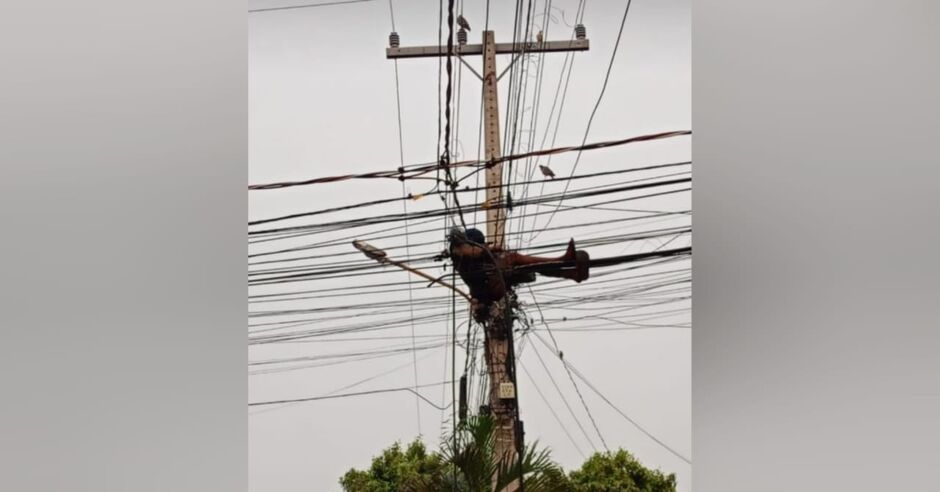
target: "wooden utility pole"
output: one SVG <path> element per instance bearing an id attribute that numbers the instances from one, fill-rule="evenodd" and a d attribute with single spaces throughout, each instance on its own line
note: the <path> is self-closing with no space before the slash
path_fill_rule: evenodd
<path id="1" fill-rule="evenodd" d="M 522 445 L 521 432 L 516 432 L 518 419 L 514 372 L 510 367 L 512 361 L 512 328 L 513 322 L 509 300 L 512 295 L 508 289 L 506 295 L 492 306 L 486 328 L 484 354 L 490 383 L 489 404 L 495 423 L 495 451 L 501 462 L 513 467 L 517 459 L 517 451 Z M 496 61 L 495 36 L 494 31 L 484 31 L 483 36 L 483 92 L 485 155 L 487 163 L 501 157 Z M 505 209 L 502 205 L 502 162 L 486 170 L 486 202 L 489 206 L 486 213 L 486 236 L 495 248 L 502 248 L 505 243 Z M 510 492 L 518 488 L 514 486 L 509 488 Z"/>
<path id="2" fill-rule="evenodd" d="M 496 454 L 506 466 L 515 467 L 522 447 L 522 430 L 517 411 L 516 384 L 514 371 L 513 318 L 510 304 L 515 297 L 510 289 L 507 294 L 492 305 L 486 324 L 485 356 L 490 384 L 489 407 L 496 426 Z M 498 81 L 501 76 L 496 72 L 496 54 L 513 54 L 512 64 L 523 54 L 549 52 L 584 51 L 590 48 L 583 25 L 577 25 L 573 40 L 511 43 L 496 43 L 494 31 L 483 31 L 483 44 L 477 45 L 457 44 L 452 53 L 483 82 L 485 154 L 488 163 L 501 157 L 498 93 Z M 486 170 L 487 240 L 494 248 L 501 249 L 505 247 L 505 209 L 502 190 L 502 163 L 497 163 Z M 398 33 L 391 33 L 387 59 L 447 56 L 447 46 L 398 47 Z M 483 55 L 482 75 L 478 74 L 462 57 L 471 55 Z M 505 490 L 511 492 L 520 488 L 517 481 Z M 457 37 L 465 41 L 466 32 Z"/>

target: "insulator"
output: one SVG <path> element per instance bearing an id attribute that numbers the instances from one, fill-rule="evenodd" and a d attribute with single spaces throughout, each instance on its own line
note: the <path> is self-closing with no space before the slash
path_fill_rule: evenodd
<path id="1" fill-rule="evenodd" d="M 394 48 L 398 48 L 400 45 L 400 38 L 398 33 L 393 31 L 389 36 L 389 43 L 390 47 Z"/>
<path id="2" fill-rule="evenodd" d="M 576 37 L 578 40 L 582 40 L 586 38 L 586 29 L 584 25 L 582 24 L 577 24 L 575 27 L 575 33 Z"/>
<path id="3" fill-rule="evenodd" d="M 458 43 L 461 47 L 467 44 L 468 36 L 466 31 L 463 27 L 458 30 L 457 37 Z"/>

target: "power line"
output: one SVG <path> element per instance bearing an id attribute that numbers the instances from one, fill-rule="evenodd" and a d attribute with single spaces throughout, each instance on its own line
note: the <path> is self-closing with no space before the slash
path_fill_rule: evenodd
<path id="1" fill-rule="evenodd" d="M 445 409 L 448 407 L 441 407 L 429 400 L 411 387 L 399 387 L 393 388 L 381 389 L 341 394 L 289 399 L 252 402 L 247 405 L 250 407 L 305 402 L 361 396 L 404 391 L 412 392 L 428 404 L 439 409 Z M 429 387 L 450 384 L 449 380 L 437 383 L 430 383 L 421 385 L 418 387 Z"/>
<path id="2" fill-rule="evenodd" d="M 566 370 L 578 397 L 581 403 L 605 449 L 605 450 L 609 452 L 609 448 L 603 435 L 600 431 L 596 421 L 581 392 L 566 366 Z M 548 324 L 545 320 L 543 315 L 541 316 L 542 324 L 545 326 L 555 345 L 557 351 L 557 342 L 552 334 Z M 535 345 L 533 345 L 533 351 L 535 352 L 547 373 L 548 369 L 544 362 Z M 532 296 L 537 308 L 542 313 L 533 292 Z M 560 392 L 556 383 L 556 388 Z M 564 402 L 567 406 L 567 401 Z M 582 432 L 584 431 L 582 427 Z"/>
<path id="3" fill-rule="evenodd" d="M 591 150 L 642 142 L 691 135 L 689 130 L 656 133 L 616 140 L 534 151 L 513 155 L 504 156 L 487 161 L 473 160 L 453 162 L 449 167 L 476 167 L 481 168 L 474 172 L 505 162 L 541 155 L 549 155 L 576 151 Z M 420 164 L 410 167 L 400 168 L 393 171 L 379 171 L 315 178 L 306 180 L 250 185 L 249 190 L 253 191 L 277 189 L 291 187 L 342 181 L 352 179 L 419 179 L 428 173 L 440 169 L 439 164 Z M 461 181 L 474 174 L 472 173 L 459 181 Z"/>
<path id="4" fill-rule="evenodd" d="M 648 437 L 672 454 L 689 464 L 691 464 L 690 460 L 655 436 L 621 410 L 608 399 L 575 368 L 571 364 L 570 362 L 562 358 L 559 353 L 553 352 L 563 364 L 571 368 L 572 372 L 580 379 L 606 403 L 635 427 Z M 536 333 L 534 333 L 535 337 L 540 341 L 551 351 L 552 349 L 544 339 Z"/>
<path id="5" fill-rule="evenodd" d="M 582 425 L 580 420 L 575 413 L 555 380 L 546 364 L 534 345 L 533 346 L 533 350 L 555 389 L 561 398 L 565 406 L 583 435 L 590 445 L 596 451 L 597 447 L 591 439 L 589 435 Z M 602 436 L 598 430 L 598 434 L 603 440 Z M 604 445 L 606 449 L 606 443 Z"/>
<path id="6" fill-rule="evenodd" d="M 413 308 L 410 312 L 411 320 L 411 333 L 414 391 L 416 395 L 415 405 L 416 409 L 416 419 L 418 435 L 422 435 L 421 424 L 420 403 L 417 392 L 418 382 L 418 372 L 416 342 L 415 336 L 414 313 Z M 398 64 L 398 60 L 394 59 L 394 67 L 396 104 L 399 148 L 400 166 L 404 166 L 404 151 L 400 88 Z M 408 220 L 406 219 L 404 224 L 405 228 L 405 245 L 406 255 L 410 257 L 410 236 L 408 226 Z M 392 31 L 396 32 L 393 2 L 390 0 L 388 2 Z M 413 307 L 413 302 L 412 289 L 408 289 L 409 306 Z M 408 215 L 407 200 L 402 200 L 403 212 Z M 407 196 L 404 180 L 401 185 L 403 199 Z M 404 272 L 407 277 L 408 272 Z"/>
<path id="7" fill-rule="evenodd" d="M 550 231 L 556 231 L 587 228 L 602 225 L 621 224 L 627 222 L 650 221 L 643 224 L 650 224 L 668 219 L 678 219 L 687 217 L 690 212 L 686 210 L 674 211 L 646 211 L 638 209 L 631 210 L 617 209 L 610 209 L 600 206 L 587 205 L 576 207 L 566 207 L 566 211 L 585 210 L 592 210 L 640 213 L 645 214 L 554 226 L 541 230 Z M 291 263 L 308 260 L 353 256 L 358 258 L 362 253 L 356 251 L 344 251 L 332 253 L 322 253 L 310 256 L 301 256 L 277 259 L 249 262 L 249 267 L 282 263 Z M 424 254 L 408 255 L 402 260 L 408 262 L 416 260 L 420 261 L 437 254 L 440 243 L 439 239 L 415 243 L 410 243 L 411 248 L 434 245 L 435 249 Z M 344 262 L 334 262 L 312 265 L 322 267 L 346 265 L 351 266 L 373 264 L 366 260 L 354 261 Z M 383 244 L 382 249 L 388 252 L 408 248 L 407 244 Z M 364 240 L 396 239 L 399 235 L 377 236 L 367 235 Z M 520 230 L 506 234 L 508 236 L 520 236 L 533 230 Z M 431 228 L 413 232 L 414 235 L 423 235 L 436 231 Z M 348 248 L 348 242 L 337 244 L 332 244 L 323 247 L 337 247 Z M 674 240 L 681 236 L 684 230 L 680 230 L 669 240 Z M 601 233 L 608 231 L 595 231 Z M 544 247 L 539 245 L 534 248 Z M 668 244 L 664 242 L 663 247 Z"/>
<path id="8" fill-rule="evenodd" d="M 600 105 L 606 90 L 619 47 L 625 24 L 629 11 L 632 0 L 627 0 L 626 6 L 616 40 L 614 46 L 601 90 L 588 121 L 584 136 L 582 140 L 582 148 L 587 140 L 593 120 Z M 582 150 L 578 150 L 570 175 L 574 174 L 580 161 Z M 555 214 L 553 212 L 547 220 L 546 225 L 550 224 Z M 539 235 L 535 234 L 530 240 L 532 240 Z M 569 188 L 566 182 L 565 191 Z M 556 206 L 555 211 L 559 208 Z M 557 204 L 560 205 L 561 201 Z"/>
<path id="9" fill-rule="evenodd" d="M 577 443 L 552 406 L 536 383 L 534 377 L 529 372 L 522 360 L 520 358 L 519 362 L 525 373 L 543 402 L 555 419 L 559 426 L 565 434 L 572 445 L 584 459 L 586 456 Z M 576 418 L 575 420 L 576 424 L 580 425 Z"/>
<path id="10" fill-rule="evenodd" d="M 342 391 L 347 390 L 365 383 L 391 374 L 407 366 L 411 365 L 411 362 L 396 366 L 373 375 L 339 387 L 323 395 L 324 396 L 334 395 Z M 285 403 L 281 406 L 249 413 L 249 417 L 255 415 L 285 408 L 301 403 L 303 401 L 294 401 L 296 402 Z M 423 360 L 434 353 L 430 353 L 420 358 Z M 416 396 L 416 401 L 417 399 L 420 405 L 420 399 Z M 414 391 L 418 391 L 416 387 Z"/>
<path id="11" fill-rule="evenodd" d="M 559 75 L 558 85 L 556 87 L 552 105 L 548 118 L 549 122 L 546 126 L 540 145 L 544 148 L 546 139 L 551 126 L 552 115 L 554 114 L 562 82 L 564 79 L 564 88 L 561 94 L 561 103 L 558 107 L 558 112 L 552 139 L 550 146 L 554 147 L 557 138 L 561 123 L 562 114 L 564 107 L 573 70 L 574 63 L 577 52 L 568 52 L 562 65 L 562 69 Z M 575 15 L 576 21 L 580 23 L 586 9 L 584 0 L 580 1 Z M 533 170 L 539 165 L 540 157 L 536 157 L 533 166 Z M 553 155 L 549 155 L 545 166 L 550 166 Z M 576 34 L 573 30 L 570 39 L 573 40 Z M 566 64 L 568 68 L 566 78 L 565 73 Z M 534 238 L 530 237 L 528 243 L 532 242 Z M 535 207 L 536 211 L 540 208 L 538 204 Z M 533 218 L 532 228 L 535 224 L 535 219 Z M 570 57 L 570 65 L 568 62 Z"/>
<path id="12" fill-rule="evenodd" d="M 378 205 L 383 205 L 407 200 L 416 201 L 422 198 L 448 192 L 433 191 L 427 193 L 416 195 L 409 193 L 406 196 L 373 200 L 308 212 L 290 214 L 263 219 L 259 219 L 248 222 L 249 227 L 274 222 L 355 209 Z M 690 165 L 691 161 L 676 162 L 635 167 L 556 178 L 551 182 L 557 182 L 607 176 Z M 494 186 L 478 186 L 471 188 L 460 188 L 455 191 L 461 193 L 476 192 L 496 187 Z M 519 185 L 525 185 L 537 183 L 546 184 L 546 179 L 515 183 Z M 509 185 L 500 185 L 499 187 L 505 188 Z M 478 203 L 478 199 L 474 199 L 474 203 Z"/>
<path id="13" fill-rule="evenodd" d="M 375 0 L 338 0 L 340 1 L 335 1 L 319 3 L 287 6 L 252 9 L 248 10 L 248 13 L 254 13 L 276 11 L 311 8 L 349 4 L 370 2 Z"/>
<path id="14" fill-rule="evenodd" d="M 427 210 L 405 215 L 399 213 L 373 216 L 304 225 L 249 231 L 249 236 L 253 236 L 294 231 L 315 229 L 324 231 L 343 230 L 350 228 L 398 221 L 412 217 L 424 218 L 445 216 L 447 211 L 435 210 Z M 602 185 L 570 193 L 561 193 L 532 198 L 516 203 L 516 205 L 531 203 L 547 203 L 559 201 L 565 199 L 584 198 L 623 192 L 675 185 L 691 182 L 691 177 L 686 177 L 639 184 L 625 184 L 621 186 Z M 508 208 L 508 205 L 475 204 L 466 208 L 472 211 L 477 211 L 498 208 Z"/>

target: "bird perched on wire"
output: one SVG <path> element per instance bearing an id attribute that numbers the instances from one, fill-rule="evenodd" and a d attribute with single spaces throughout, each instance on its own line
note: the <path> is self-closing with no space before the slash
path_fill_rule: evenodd
<path id="1" fill-rule="evenodd" d="M 541 44 L 543 41 L 543 31 L 539 31 L 537 34 L 536 39 L 537 43 Z"/>
<path id="2" fill-rule="evenodd" d="M 539 165 L 540 170 L 543 175 L 548 178 L 553 179 L 555 178 L 555 174 L 553 172 L 550 168 L 544 165 Z"/>
<path id="3" fill-rule="evenodd" d="M 462 28 L 466 29 L 467 31 L 471 31 L 470 25 L 467 21 L 462 15 L 458 15 L 458 16 L 456 20 L 457 24 Z"/>

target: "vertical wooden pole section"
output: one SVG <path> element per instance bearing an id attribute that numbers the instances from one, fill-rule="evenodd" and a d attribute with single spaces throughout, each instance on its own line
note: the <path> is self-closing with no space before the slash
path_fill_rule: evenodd
<path id="1" fill-rule="evenodd" d="M 485 155 L 488 162 L 501 156 L 499 115 L 497 91 L 497 86 L 495 36 L 493 31 L 484 31 L 483 36 L 483 83 L 485 138 Z M 504 242 L 505 210 L 500 206 L 502 199 L 502 163 L 489 168 L 486 172 L 486 203 L 490 206 L 487 210 L 487 239 L 498 247 L 502 247 Z"/>
<path id="2" fill-rule="evenodd" d="M 515 468 L 517 459 L 515 432 L 515 385 L 510 376 L 509 370 L 512 330 L 512 319 L 507 305 L 509 294 L 494 304 L 487 325 L 487 335 L 485 354 L 490 384 L 489 401 L 496 428 L 495 444 L 497 458 L 509 469 Z M 485 155 L 488 162 L 501 157 L 497 87 L 495 35 L 493 31 L 484 31 L 483 36 L 483 79 Z M 502 206 L 502 163 L 489 168 L 486 172 L 486 202 L 489 206 L 486 213 L 487 225 L 487 240 L 499 249 L 504 247 L 505 210 Z M 518 483 L 513 483 L 504 490 L 508 492 L 518 490 Z M 511 398 L 503 392 L 511 388 Z"/>

